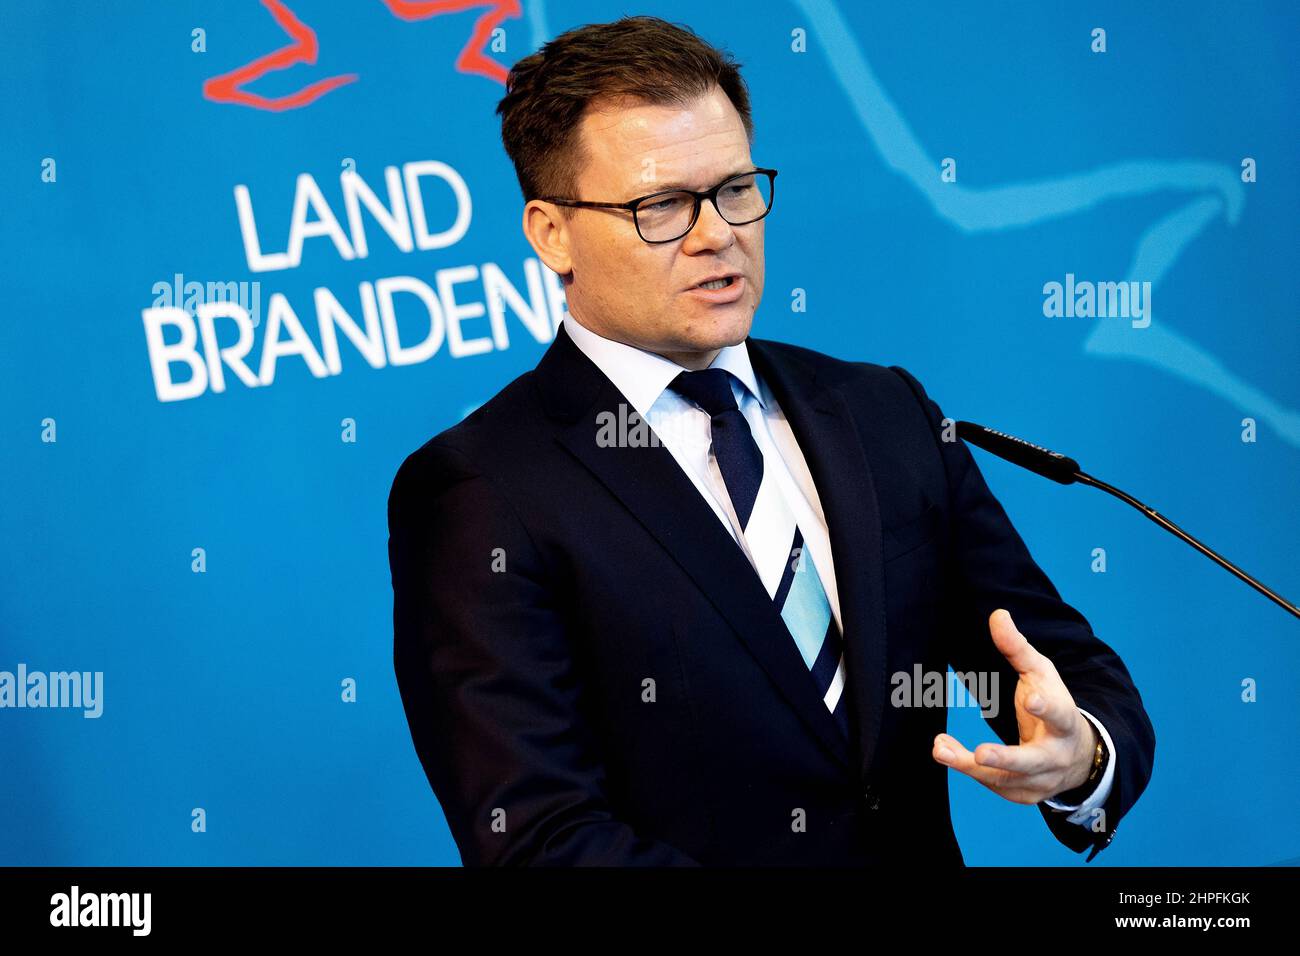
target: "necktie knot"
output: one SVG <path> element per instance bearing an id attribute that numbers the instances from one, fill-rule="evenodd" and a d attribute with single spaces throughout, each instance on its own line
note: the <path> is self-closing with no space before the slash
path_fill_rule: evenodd
<path id="1" fill-rule="evenodd" d="M 731 384 L 731 374 L 724 369 L 716 368 L 710 368 L 702 370 L 681 372 L 670 384 L 669 388 L 696 404 L 712 417 L 728 411 L 738 410 Z"/>

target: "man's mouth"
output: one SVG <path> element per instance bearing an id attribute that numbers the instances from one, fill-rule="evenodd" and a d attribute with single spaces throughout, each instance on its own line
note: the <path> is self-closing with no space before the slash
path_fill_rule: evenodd
<path id="1" fill-rule="evenodd" d="M 702 283 L 696 286 L 700 289 L 713 290 L 724 288 L 734 283 L 735 276 L 727 276 L 722 278 Z"/>

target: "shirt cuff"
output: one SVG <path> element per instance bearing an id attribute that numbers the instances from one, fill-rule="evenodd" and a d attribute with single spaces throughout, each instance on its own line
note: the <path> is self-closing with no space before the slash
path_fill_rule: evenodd
<path id="1" fill-rule="evenodd" d="M 1103 805 L 1108 797 L 1111 789 L 1116 761 L 1116 755 L 1111 737 L 1101 723 L 1087 711 L 1079 708 L 1080 713 L 1097 729 L 1109 752 L 1109 757 L 1106 768 L 1096 788 L 1090 796 L 1078 805 L 1068 805 L 1049 800 L 1043 802 L 1052 809 L 1064 812 L 1072 811 L 1067 818 L 1068 822 L 1086 826 L 1091 823 L 1093 810 Z"/>

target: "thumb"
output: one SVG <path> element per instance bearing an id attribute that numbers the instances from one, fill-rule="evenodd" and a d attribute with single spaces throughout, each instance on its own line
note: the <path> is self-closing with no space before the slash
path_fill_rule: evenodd
<path id="1" fill-rule="evenodd" d="M 1042 676 L 1050 667 L 1050 662 L 1032 646 L 1016 626 L 1009 612 L 1004 609 L 997 609 L 990 616 L 989 621 L 990 633 L 996 647 L 1003 656 L 1020 675 L 1034 677 Z"/>

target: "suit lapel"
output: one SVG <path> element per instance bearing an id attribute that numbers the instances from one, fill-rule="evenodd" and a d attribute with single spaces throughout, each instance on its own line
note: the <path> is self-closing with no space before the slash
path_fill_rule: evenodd
<path id="1" fill-rule="evenodd" d="M 636 415 L 627 399 L 561 329 L 537 368 L 535 379 L 545 407 L 557 428 L 556 439 L 607 487 L 686 572 L 726 620 L 816 738 L 847 768 L 855 765 L 851 749 L 822 700 L 796 646 L 754 569 L 667 448 L 661 445 L 603 444 L 596 440 L 604 415 L 617 422 Z M 828 495 L 822 490 L 845 458 L 852 458 L 852 425 L 848 420 L 806 411 L 800 384 L 782 376 L 768 360 L 759 371 L 768 379 L 805 450 L 820 449 L 808 459 L 832 528 L 832 544 L 838 577 L 842 565 L 848 572 L 860 563 L 864 516 L 844 500 L 860 493 Z M 872 617 L 860 584 L 850 600 L 840 584 L 843 617 L 860 623 Z M 866 469 L 863 459 L 860 468 L 850 460 L 849 471 L 855 475 Z M 854 693 L 860 695 L 860 678 L 850 676 Z M 880 544 L 877 520 L 874 547 L 878 558 Z M 833 525 L 841 519 L 848 524 L 837 531 Z M 878 717 L 870 716 L 870 726 L 878 725 Z M 846 670 L 854 674 L 846 653 Z"/>
<path id="2" fill-rule="evenodd" d="M 750 338 L 747 342 L 754 367 L 772 390 L 793 431 L 811 472 L 828 526 L 843 625 L 846 675 L 856 714 L 862 773 L 871 767 L 882 724 L 884 702 L 887 696 L 885 611 L 882 540 L 879 506 L 871 470 L 845 396 L 830 383 L 818 381 L 815 370 L 775 344 Z"/>

